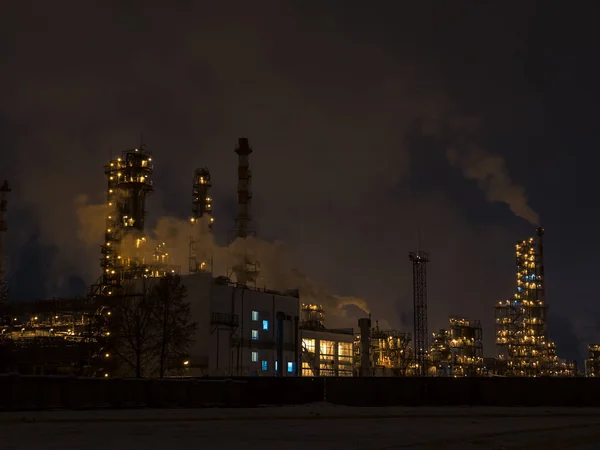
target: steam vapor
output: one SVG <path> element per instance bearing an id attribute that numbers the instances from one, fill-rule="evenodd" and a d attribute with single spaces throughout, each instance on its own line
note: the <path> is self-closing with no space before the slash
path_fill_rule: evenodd
<path id="1" fill-rule="evenodd" d="M 504 159 L 500 156 L 492 154 L 475 145 L 471 145 L 467 148 L 461 149 L 454 147 L 449 148 L 446 153 L 447 159 L 451 165 L 460 169 L 465 177 L 476 181 L 485 194 L 488 201 L 505 203 L 515 215 L 528 221 L 534 225 L 539 225 L 539 216 L 528 204 L 528 200 L 523 187 L 514 183 L 508 173 Z"/>
<path id="2" fill-rule="evenodd" d="M 447 144 L 446 157 L 449 164 L 461 170 L 465 178 L 477 181 L 479 187 L 485 194 L 487 201 L 505 203 L 515 215 L 528 221 L 533 225 L 539 225 L 539 215 L 528 205 L 528 200 L 524 187 L 514 183 L 509 175 L 504 158 L 498 155 L 488 152 L 478 144 L 479 120 L 467 117 L 460 117 L 447 120 L 436 119 L 423 123 L 423 133 L 434 135 Z"/>
<path id="3" fill-rule="evenodd" d="M 323 305 L 326 313 L 342 318 L 346 316 L 345 306 L 355 306 L 367 313 L 371 311 L 363 298 L 336 295 L 291 265 L 284 243 L 280 241 L 269 242 L 253 237 L 237 239 L 228 246 L 220 246 L 215 243 L 212 233 L 208 232 L 208 223 L 202 219 L 193 225 L 189 221 L 171 217 L 161 217 L 157 222 L 155 229 L 148 233 L 144 242 L 140 244 L 134 236 L 128 236 L 121 241 L 121 254 L 122 258 L 135 257 L 148 261 L 152 261 L 155 249 L 161 244 L 168 255 L 168 263 L 179 268 L 181 274 L 189 273 L 189 260 L 190 238 L 194 240 L 198 260 L 212 260 L 213 276 L 230 276 L 232 267 L 248 254 L 260 261 L 260 273 L 256 282 L 257 287 L 266 288 L 278 291 L 299 290 L 302 303 L 315 303 Z M 106 216 L 109 210 L 106 205 L 87 204 L 86 199 L 81 197 L 77 202 L 78 231 L 77 236 L 81 242 L 88 246 L 92 245 L 98 248 L 103 238 Z M 99 264 L 95 272 L 100 274 Z"/>

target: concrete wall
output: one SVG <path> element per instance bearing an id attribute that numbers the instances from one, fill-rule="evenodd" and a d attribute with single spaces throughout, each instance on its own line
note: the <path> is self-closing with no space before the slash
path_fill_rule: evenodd
<path id="1" fill-rule="evenodd" d="M 600 380 L 596 378 L 387 378 L 357 377 L 351 378 L 265 377 L 253 377 L 226 379 L 205 378 L 199 379 L 168 379 L 164 380 L 56 377 L 0 376 L 0 410 L 27 410 L 65 408 L 111 408 L 237 406 L 300 404 L 324 401 L 335 404 L 354 406 L 449 406 L 453 405 L 486 406 L 579 406 L 600 407 Z"/>

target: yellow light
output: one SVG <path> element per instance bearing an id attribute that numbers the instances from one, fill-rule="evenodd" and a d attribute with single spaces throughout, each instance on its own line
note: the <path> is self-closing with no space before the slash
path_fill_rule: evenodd
<path id="1" fill-rule="evenodd" d="M 189 365 L 189 361 L 186 360 L 186 362 L 185 360 L 183 364 L 185 365 Z"/>
<path id="2" fill-rule="evenodd" d="M 108 354 L 107 352 L 105 355 L 106 358 L 109 358 L 110 356 L 109 352 Z"/>
<path id="3" fill-rule="evenodd" d="M 105 378 L 109 376 L 108 373 L 105 373 L 104 376 Z"/>

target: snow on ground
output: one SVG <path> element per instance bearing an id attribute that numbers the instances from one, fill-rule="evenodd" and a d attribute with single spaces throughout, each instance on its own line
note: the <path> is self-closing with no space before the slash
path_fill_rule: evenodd
<path id="1" fill-rule="evenodd" d="M 357 408 L 318 404 L 304 406 L 225 409 L 168 410 L 121 410 L 10 412 L 0 413 L 0 450 L 82 450 L 159 449 L 170 450 L 198 448 L 205 449 L 308 449 L 314 450 L 341 449 L 347 450 L 362 449 L 475 449 L 496 450 L 599 449 L 600 445 L 600 409 L 566 408 L 403 407 L 381 408 Z"/>

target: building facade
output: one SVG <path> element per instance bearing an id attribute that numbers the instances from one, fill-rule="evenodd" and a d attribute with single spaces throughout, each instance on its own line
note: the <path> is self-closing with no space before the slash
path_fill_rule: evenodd
<path id="1" fill-rule="evenodd" d="M 296 292 L 280 293 L 231 284 L 226 278 L 212 278 L 210 273 L 197 273 L 181 277 L 188 290 L 188 299 L 192 308 L 192 318 L 198 325 L 189 363 L 189 376 L 296 376 L 301 355 L 301 347 L 299 331 L 299 299 Z"/>

